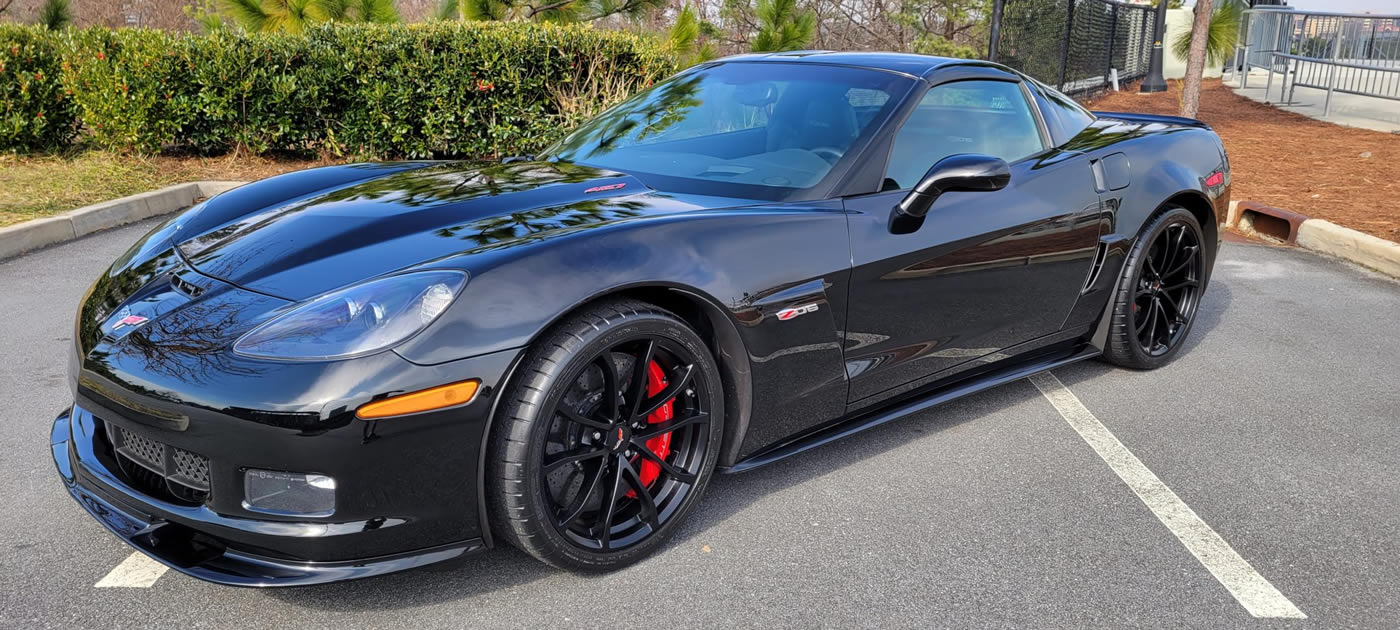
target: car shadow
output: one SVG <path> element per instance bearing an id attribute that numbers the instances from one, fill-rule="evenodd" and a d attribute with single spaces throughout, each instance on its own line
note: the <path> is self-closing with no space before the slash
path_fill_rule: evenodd
<path id="1" fill-rule="evenodd" d="M 896 448 L 1039 396 L 1034 388 L 1024 385 L 999 388 L 964 398 L 899 421 L 877 427 L 795 457 L 742 473 L 716 475 L 699 505 L 667 545 L 664 551 L 688 545 L 717 525 L 735 517 L 755 502 L 817 477 L 837 471 Z M 258 593 L 286 604 L 333 611 L 375 611 L 414 608 L 450 602 L 468 602 L 480 596 L 541 581 L 607 579 L 609 574 L 578 574 L 554 569 L 509 546 L 502 545 L 487 552 L 414 570 L 350 582 L 296 588 L 263 590 Z"/>
<path id="2" fill-rule="evenodd" d="M 1040 397 L 1039 391 L 1023 382 L 975 394 L 898 421 L 882 425 L 808 452 L 748 472 L 715 476 L 702 501 L 661 553 L 688 544 L 767 497 L 817 477 L 835 472 L 917 440 L 929 439 L 943 431 Z M 400 573 L 329 585 L 259 591 L 261 595 L 295 606 L 334 611 L 378 611 L 415 608 L 450 602 L 467 602 L 484 595 L 541 581 L 607 579 L 607 574 L 575 574 L 550 567 L 504 543 L 498 548 L 471 556 Z M 1232 292 L 1224 282 L 1214 281 L 1206 294 L 1194 328 L 1183 351 L 1189 353 L 1219 324 L 1229 307 Z M 1090 360 L 1076 365 L 1070 382 L 1079 382 L 1118 369 L 1105 363 Z"/>

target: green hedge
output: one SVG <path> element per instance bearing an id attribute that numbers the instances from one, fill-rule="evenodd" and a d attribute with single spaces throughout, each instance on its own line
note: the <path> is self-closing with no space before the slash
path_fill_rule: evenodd
<path id="1" fill-rule="evenodd" d="M 62 53 L 64 49 L 61 39 L 49 31 L 39 28 L 0 23 L 0 149 L 14 149 L 27 151 L 59 148 L 69 143 L 77 132 L 75 111 L 62 83 Z"/>
<path id="2" fill-rule="evenodd" d="M 315 27 L 302 35 L 252 34 L 230 30 L 204 36 L 139 29 L 89 29 L 52 34 L 38 29 L 13 27 L 0 31 L 0 44 L 26 38 L 62 51 L 62 82 L 72 96 L 57 92 L 52 103 L 71 103 L 92 141 L 103 148 L 148 153 L 175 146 L 211 154 L 242 147 L 257 153 L 272 150 L 382 158 L 487 157 L 534 152 L 584 118 L 674 71 L 674 62 L 655 40 L 624 33 L 555 25 L 439 22 L 413 25 L 343 25 Z M 0 139 L 0 150 L 33 148 L 6 138 Z"/>

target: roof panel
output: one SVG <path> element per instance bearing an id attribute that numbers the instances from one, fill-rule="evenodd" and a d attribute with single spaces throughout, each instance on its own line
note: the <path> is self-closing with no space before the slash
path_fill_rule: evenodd
<path id="1" fill-rule="evenodd" d="M 800 63 L 804 62 L 847 65 L 895 71 L 922 77 L 938 67 L 967 60 L 903 53 L 881 52 L 847 52 L 812 50 L 802 50 L 773 53 L 761 53 L 738 55 L 726 58 L 719 61 L 778 61 Z"/>

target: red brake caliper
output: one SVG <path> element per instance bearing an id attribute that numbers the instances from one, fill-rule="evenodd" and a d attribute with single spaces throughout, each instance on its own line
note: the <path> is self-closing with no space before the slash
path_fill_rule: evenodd
<path id="1" fill-rule="evenodd" d="M 654 360 L 648 364 L 647 396 L 654 396 L 663 391 L 667 384 L 664 372 Z M 646 446 L 661 459 L 666 459 L 670 455 L 671 433 L 668 432 L 647 440 Z M 659 477 L 661 470 L 660 465 L 648 458 L 641 458 L 640 479 L 643 485 L 649 486 Z M 648 424 L 659 424 L 672 420 L 674 399 L 666 402 L 648 417 Z M 635 496 L 634 492 L 629 491 L 628 496 Z"/>

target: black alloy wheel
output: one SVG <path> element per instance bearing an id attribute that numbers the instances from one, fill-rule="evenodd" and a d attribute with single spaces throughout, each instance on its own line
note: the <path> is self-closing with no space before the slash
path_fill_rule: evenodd
<path id="1" fill-rule="evenodd" d="M 1195 312 L 1198 301 L 1202 261 L 1200 241 L 1195 231 L 1182 220 L 1167 225 L 1165 230 L 1158 233 L 1148 251 L 1140 272 L 1134 295 L 1134 333 L 1143 351 L 1151 356 L 1163 355 L 1179 344 Z"/>
<path id="2" fill-rule="evenodd" d="M 493 431 L 491 467 L 493 529 L 530 554 L 557 566 L 578 570 L 614 569 L 636 561 L 655 549 L 698 500 L 712 473 L 719 449 L 722 409 L 717 368 L 702 339 L 672 314 L 641 302 L 605 303 L 569 319 L 537 344 L 503 403 L 503 413 Z"/>
<path id="3" fill-rule="evenodd" d="M 1205 286 L 1205 244 L 1198 222 L 1190 212 L 1181 208 L 1168 208 L 1148 225 L 1129 256 L 1119 288 L 1105 358 L 1111 362 L 1128 367 L 1150 369 L 1164 365 L 1178 352 L 1194 321 Z"/>
<path id="4" fill-rule="evenodd" d="M 663 523 L 671 518 L 695 486 L 708 444 L 709 413 L 695 377 L 696 366 L 675 343 L 656 335 L 637 334 L 598 354 L 555 407 L 554 419 L 544 444 L 545 457 L 541 472 L 555 518 L 554 525 L 573 542 L 591 550 L 622 549 L 659 530 Z"/>

